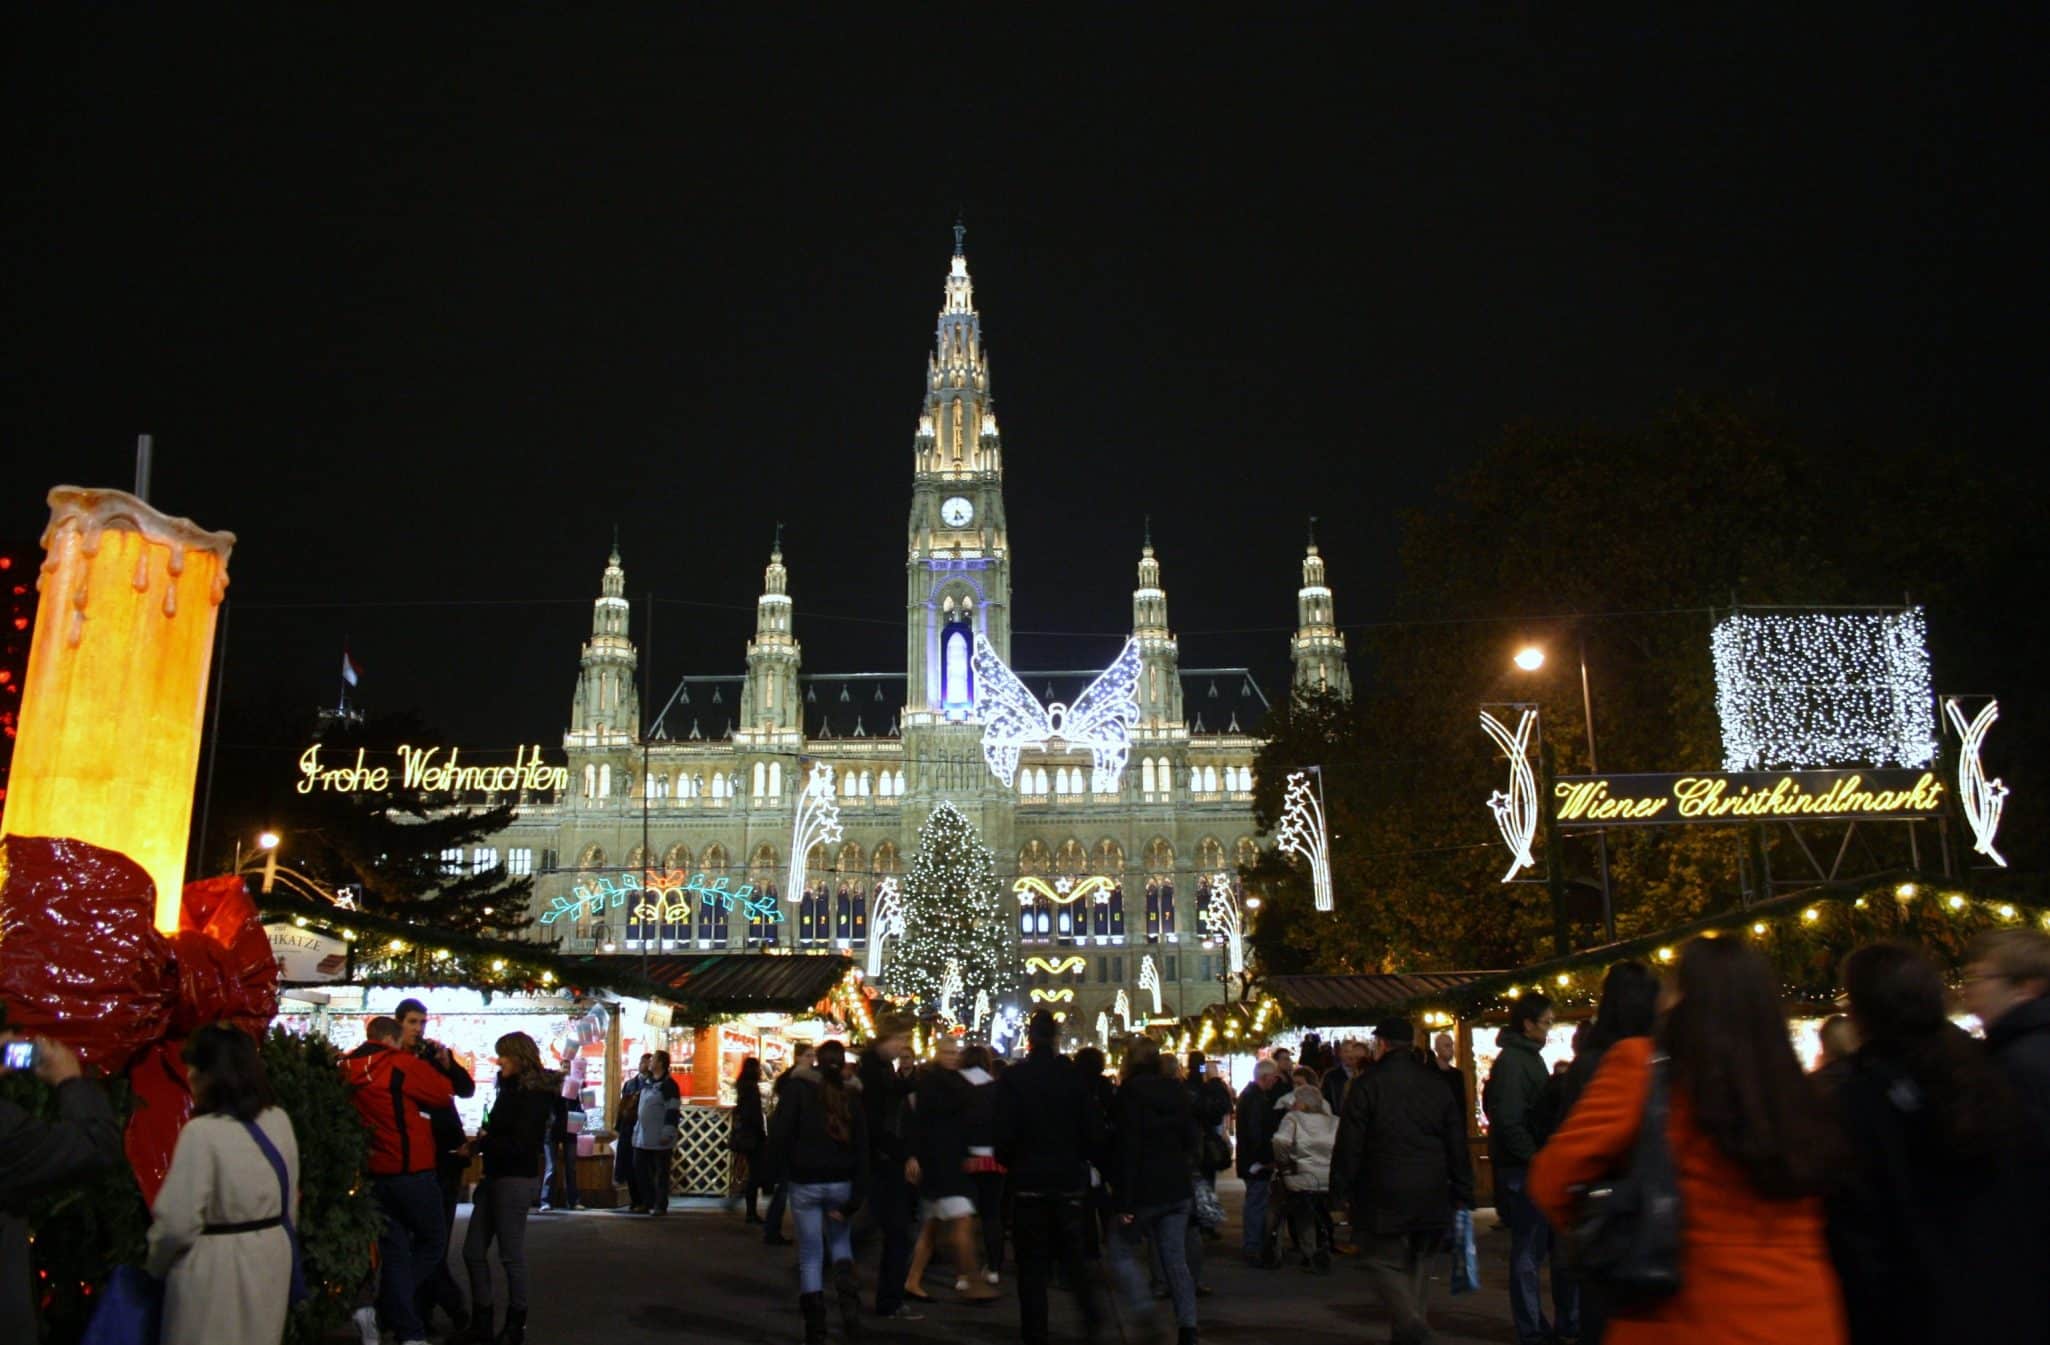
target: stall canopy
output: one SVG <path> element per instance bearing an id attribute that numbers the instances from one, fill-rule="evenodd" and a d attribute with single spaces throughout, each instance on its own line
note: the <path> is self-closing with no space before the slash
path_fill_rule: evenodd
<path id="1" fill-rule="evenodd" d="M 618 954 L 588 959 L 598 965 L 615 964 L 620 971 L 669 988 L 663 994 L 688 1003 L 694 1011 L 717 1015 L 751 1013 L 807 1014 L 836 990 L 853 966 L 849 958 L 838 955 L 784 955 L 706 953 L 642 957 L 637 954 Z"/>
<path id="2" fill-rule="evenodd" d="M 1288 1022 L 1301 1027 L 1369 1025 L 1384 1017 L 1399 1017 L 1407 1006 L 1417 1001 L 1446 995 L 1485 977 L 1501 973 L 1470 971 L 1433 973 L 1340 975 L 1279 975 L 1266 978 L 1262 988 L 1279 1003 Z"/>

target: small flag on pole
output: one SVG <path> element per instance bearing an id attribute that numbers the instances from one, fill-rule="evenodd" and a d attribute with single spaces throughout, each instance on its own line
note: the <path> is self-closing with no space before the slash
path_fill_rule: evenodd
<path id="1" fill-rule="evenodd" d="M 353 687 L 358 685 L 360 675 L 358 667 L 345 649 L 343 657 L 341 675 L 344 682 L 349 686 Z"/>

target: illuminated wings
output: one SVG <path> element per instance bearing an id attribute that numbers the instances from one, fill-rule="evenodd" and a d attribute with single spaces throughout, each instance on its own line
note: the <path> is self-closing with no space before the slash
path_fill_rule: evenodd
<path id="1" fill-rule="evenodd" d="M 1070 706 L 1057 702 L 1043 708 L 986 641 L 976 641 L 973 654 L 977 709 L 984 722 L 983 749 L 989 769 L 1008 787 L 1013 784 L 1021 751 L 1028 747 L 1044 749 L 1053 739 L 1092 752 L 1092 789 L 1097 792 L 1114 792 L 1130 753 L 1130 731 L 1140 718 L 1136 694 L 1141 662 L 1138 641 L 1130 639 L 1116 660 Z"/>

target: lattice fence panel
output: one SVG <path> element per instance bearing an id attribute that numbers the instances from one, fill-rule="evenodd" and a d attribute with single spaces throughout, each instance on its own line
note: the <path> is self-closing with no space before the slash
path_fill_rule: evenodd
<path id="1" fill-rule="evenodd" d="M 738 1191 L 735 1166 L 730 1148 L 731 1108 L 705 1105 L 685 1105 L 680 1109 L 679 1140 L 671 1159 L 672 1194 L 688 1197 L 726 1197 Z"/>

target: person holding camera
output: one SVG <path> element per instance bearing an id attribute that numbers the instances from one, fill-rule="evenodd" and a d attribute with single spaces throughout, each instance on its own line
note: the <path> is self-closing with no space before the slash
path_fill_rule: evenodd
<path id="1" fill-rule="evenodd" d="M 453 1096 L 447 1104 L 426 1111 L 436 1154 L 435 1170 L 443 1213 L 443 1248 L 451 1245 L 455 1213 L 469 1159 L 464 1126 L 452 1098 L 470 1098 L 476 1094 L 474 1079 L 444 1044 L 424 1038 L 428 1010 L 422 1000 L 411 998 L 402 1000 L 393 1012 L 400 1029 L 400 1048 L 428 1063 L 448 1081 Z M 439 1306 L 460 1334 L 468 1325 L 468 1310 L 445 1251 L 438 1263 L 422 1272 L 416 1288 L 416 1312 L 422 1323 L 430 1323 L 434 1309 Z"/>
<path id="2" fill-rule="evenodd" d="M 122 1137 L 106 1095 L 99 1085 L 83 1077 L 77 1055 L 63 1044 L 47 1038 L 0 1034 L 0 1059 L 7 1071 L 27 1071 L 55 1090 L 56 1120 L 41 1120 L 13 1102 L 0 1097 L 0 1340 L 32 1341 L 38 1338 L 32 1264 L 25 1209 L 28 1199 L 51 1188 L 73 1183 L 120 1160 Z"/>

